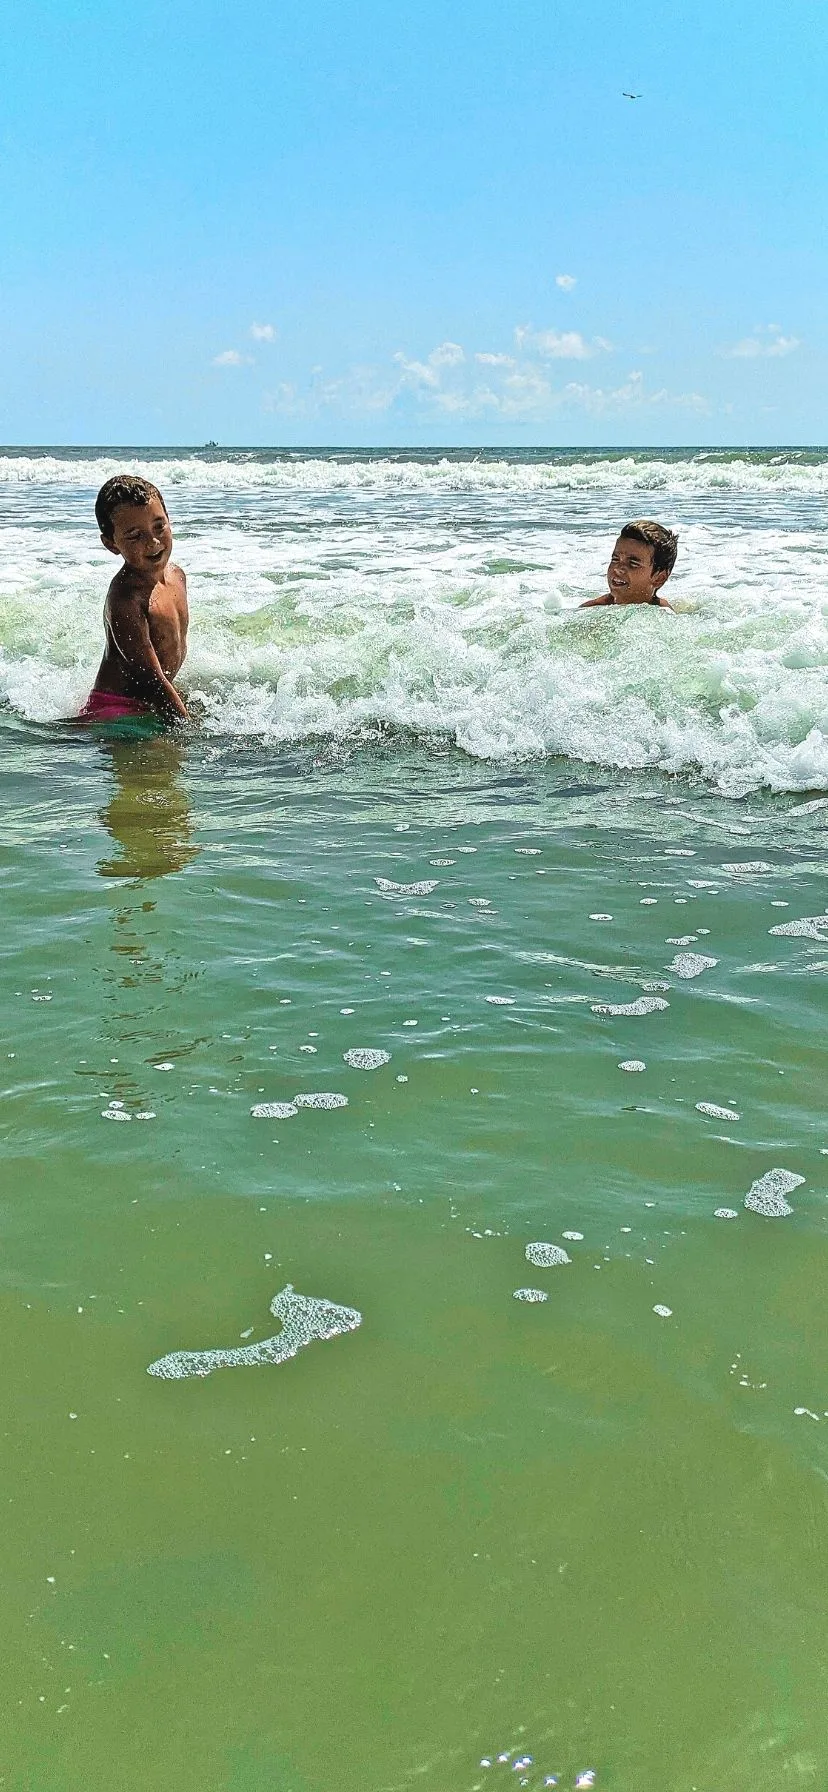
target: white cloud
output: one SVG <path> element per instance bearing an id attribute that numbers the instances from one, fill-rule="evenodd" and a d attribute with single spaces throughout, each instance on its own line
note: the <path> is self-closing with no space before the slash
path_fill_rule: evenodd
<path id="1" fill-rule="evenodd" d="M 586 360 L 597 354 L 611 351 L 612 344 L 604 337 L 597 337 L 588 342 L 578 330 L 561 332 L 550 330 L 536 332 L 529 326 L 524 325 L 516 327 L 515 336 L 518 347 L 526 351 L 533 351 L 545 359 Z"/>
<path id="2" fill-rule="evenodd" d="M 253 364 L 251 357 L 242 355 L 238 350 L 230 348 L 213 357 L 213 366 L 229 366 L 236 367 Z"/>
<path id="3" fill-rule="evenodd" d="M 577 278 L 569 274 L 564 273 L 555 276 L 555 284 L 565 292 L 569 292 L 573 290 L 577 283 Z"/>
<path id="4" fill-rule="evenodd" d="M 252 339 L 256 341 L 267 342 L 272 342 L 276 340 L 277 334 L 277 330 L 272 324 L 266 323 L 262 324 L 254 322 L 250 325 L 249 333 Z"/>
<path id="5" fill-rule="evenodd" d="M 436 389 L 439 385 L 439 376 L 433 367 L 421 361 L 408 358 L 402 351 L 398 351 L 392 359 L 402 368 L 401 382 L 416 386 L 421 385 Z"/>
<path id="6" fill-rule="evenodd" d="M 658 410 L 701 413 L 711 410 L 707 400 L 697 392 L 675 393 L 664 387 L 649 391 L 640 368 L 630 372 L 620 384 L 603 386 L 576 380 L 561 381 L 554 363 L 566 360 L 585 360 L 612 348 L 603 337 L 586 342 L 578 332 L 536 332 L 526 325 L 516 330 L 517 351 L 513 354 L 484 350 L 468 356 L 458 344 L 443 342 L 422 360 L 398 350 L 390 364 L 353 366 L 340 375 L 326 378 L 322 368 L 316 368 L 303 386 L 281 385 L 264 398 L 265 408 L 294 416 L 315 417 L 325 414 L 343 419 L 392 414 L 448 419 L 492 419 L 543 423 L 572 410 L 596 416 L 634 414 Z"/>
<path id="7" fill-rule="evenodd" d="M 722 351 L 728 358 L 775 358 L 787 356 L 800 346 L 800 339 L 794 336 L 785 336 L 777 324 L 770 324 L 766 326 L 755 326 L 753 334 L 741 340 L 731 348 Z"/>
<path id="8" fill-rule="evenodd" d="M 445 341 L 433 350 L 429 357 L 429 361 L 432 366 L 452 366 L 461 363 L 465 360 L 465 354 L 463 349 L 460 345 L 450 341 Z"/>
<path id="9" fill-rule="evenodd" d="M 573 405 L 592 414 L 599 414 L 662 406 L 699 413 L 709 412 L 709 402 L 699 393 L 676 394 L 663 387 L 651 393 L 645 388 L 643 372 L 634 369 L 619 387 L 608 389 L 590 386 L 577 382 L 569 382 L 560 395 L 564 405 Z"/>

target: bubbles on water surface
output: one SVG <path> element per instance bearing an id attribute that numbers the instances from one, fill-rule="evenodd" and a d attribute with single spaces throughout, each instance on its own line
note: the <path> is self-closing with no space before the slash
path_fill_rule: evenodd
<path id="1" fill-rule="evenodd" d="M 549 1297 L 547 1291 L 528 1287 L 523 1287 L 515 1290 L 513 1294 L 513 1298 L 518 1301 L 530 1304 L 542 1303 L 547 1301 Z"/>
<path id="2" fill-rule="evenodd" d="M 736 1121 L 741 1120 L 741 1115 L 733 1109 L 706 1102 L 699 1102 L 695 1104 L 696 1111 L 708 1117 L 725 1120 Z"/>
<path id="3" fill-rule="evenodd" d="M 775 869 L 770 863 L 761 860 L 744 862 L 723 862 L 721 869 L 743 875 L 770 873 Z"/>
<path id="4" fill-rule="evenodd" d="M 343 1054 L 344 1061 L 354 1068 L 369 1071 L 376 1069 L 390 1062 L 391 1054 L 385 1050 L 370 1048 L 351 1048 Z"/>
<path id="5" fill-rule="evenodd" d="M 329 1092 L 300 1094 L 295 1097 L 295 1107 L 300 1108 L 324 1110 L 340 1109 L 349 1105 L 348 1097 L 341 1093 Z"/>
<path id="6" fill-rule="evenodd" d="M 753 1183 L 744 1200 L 744 1207 L 765 1217 L 786 1217 L 794 1211 L 785 1198 L 792 1190 L 804 1183 L 805 1177 L 784 1169 L 774 1168 Z"/>
<path id="7" fill-rule="evenodd" d="M 438 886 L 438 880 L 424 880 L 408 884 L 402 884 L 380 877 L 375 877 L 374 882 L 382 893 L 397 894 L 407 896 L 429 896 Z"/>
<path id="8" fill-rule="evenodd" d="M 485 1001 L 491 1005 L 502 1006 L 514 1005 L 516 999 L 510 996 L 494 995 L 485 996 Z"/>
<path id="9" fill-rule="evenodd" d="M 154 1064 L 153 1068 L 158 1071 L 163 1072 L 169 1072 L 171 1071 L 176 1067 L 172 1061 L 163 1061 Z"/>
<path id="10" fill-rule="evenodd" d="M 537 1267 L 553 1267 L 571 1263 L 569 1255 L 563 1248 L 549 1242 L 539 1241 L 528 1244 L 525 1249 L 526 1260 Z"/>
<path id="11" fill-rule="evenodd" d="M 596 1014 L 605 1015 L 638 1017 L 654 1012 L 669 1009 L 669 1003 L 661 997 L 643 996 L 630 1003 L 612 1004 L 591 1004 L 591 1011 Z"/>
<path id="12" fill-rule="evenodd" d="M 720 1207 L 714 1210 L 714 1218 L 725 1220 L 734 1220 L 738 1218 L 738 1211 L 725 1207 Z"/>
<path id="13" fill-rule="evenodd" d="M 704 970 L 717 966 L 718 960 L 708 955 L 692 953 L 678 953 L 667 968 L 681 979 L 690 980 L 697 978 Z"/>
<path id="14" fill-rule="evenodd" d="M 618 1067 L 622 1071 L 630 1073 L 640 1073 L 646 1071 L 646 1062 L 638 1059 L 627 1059 L 619 1062 Z"/>
<path id="15" fill-rule="evenodd" d="M 562 1236 L 568 1241 L 575 1241 L 579 1242 L 583 1240 L 584 1236 L 582 1232 L 575 1230 L 567 1230 L 562 1233 Z"/>
<path id="16" fill-rule="evenodd" d="M 659 1303 L 654 1305 L 653 1312 L 658 1316 L 666 1318 L 672 1316 L 672 1309 L 671 1309 L 665 1305 Z"/>
<path id="17" fill-rule="evenodd" d="M 266 1119 L 285 1119 L 295 1116 L 298 1110 L 295 1102 L 283 1101 L 274 1102 L 257 1104 L 250 1108 L 251 1117 Z"/>
<path id="18" fill-rule="evenodd" d="M 282 1328 L 278 1334 L 255 1345 L 225 1349 L 210 1349 L 199 1351 L 175 1351 L 149 1365 L 147 1373 L 163 1379 L 181 1379 L 207 1376 L 217 1368 L 281 1363 L 288 1360 L 313 1341 L 330 1339 L 359 1328 L 363 1317 L 357 1310 L 337 1305 L 329 1301 L 297 1294 L 290 1283 L 271 1300 L 270 1311 L 281 1322 Z"/>
<path id="19" fill-rule="evenodd" d="M 810 917 L 803 917 L 797 920 L 776 925 L 769 930 L 770 935 L 777 936 L 809 938 L 824 944 L 828 943 L 828 914 L 824 914 Z"/>

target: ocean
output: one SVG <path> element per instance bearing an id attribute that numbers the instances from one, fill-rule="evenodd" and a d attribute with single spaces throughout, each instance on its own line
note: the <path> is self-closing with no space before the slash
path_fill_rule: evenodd
<path id="1" fill-rule="evenodd" d="M 0 1169 L 5 1727 L 0 1785 L 25 1792 L 471 1792 L 593 1786 L 602 1792 L 767 1792 L 828 1782 L 823 1663 L 828 1462 L 826 1021 L 828 756 L 828 454 L 815 451 L 197 451 L 101 448 L 0 453 L 0 750 L 3 770 Z M 190 584 L 189 727 L 149 738 L 73 727 L 100 658 L 102 598 L 115 564 L 98 543 L 92 505 L 99 484 L 125 466 L 159 483 Z M 645 514 L 678 529 L 679 561 L 666 591 L 677 611 L 576 612 L 599 591 L 619 524 Z"/>

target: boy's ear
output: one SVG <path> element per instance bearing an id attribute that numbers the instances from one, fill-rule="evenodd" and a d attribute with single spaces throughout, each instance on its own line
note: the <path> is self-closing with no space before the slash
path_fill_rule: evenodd
<path id="1" fill-rule="evenodd" d="M 102 532 L 100 538 L 102 544 L 108 551 L 120 558 L 119 551 L 111 538 L 107 538 Z"/>
<path id="2" fill-rule="evenodd" d="M 669 570 L 664 569 L 653 575 L 653 587 L 654 591 L 660 590 L 669 577 Z"/>

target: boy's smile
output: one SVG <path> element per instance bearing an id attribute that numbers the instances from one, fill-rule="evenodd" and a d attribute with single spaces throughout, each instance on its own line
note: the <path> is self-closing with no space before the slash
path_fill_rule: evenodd
<path id="1" fill-rule="evenodd" d="M 615 545 L 607 573 L 609 590 L 616 604 L 649 603 L 666 580 L 667 572 L 654 574 L 652 570 L 653 549 L 635 539 L 619 538 Z"/>
<path id="2" fill-rule="evenodd" d="M 102 537 L 105 546 L 111 551 L 121 556 L 129 567 L 156 583 L 162 577 L 170 558 L 172 547 L 172 535 L 169 519 L 158 498 L 152 498 L 148 503 L 139 505 L 119 505 L 112 518 L 112 538 Z"/>

